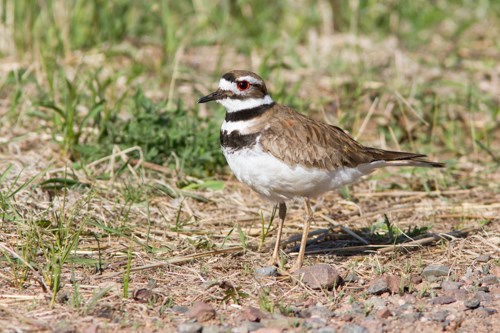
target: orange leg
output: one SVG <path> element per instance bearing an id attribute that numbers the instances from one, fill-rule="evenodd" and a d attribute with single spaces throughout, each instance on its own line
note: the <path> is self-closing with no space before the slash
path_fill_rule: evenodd
<path id="1" fill-rule="evenodd" d="M 304 260 L 305 251 L 307 243 L 310 225 L 313 219 L 313 213 L 311 208 L 309 199 L 307 197 L 305 200 L 305 205 L 307 216 L 304 226 L 301 241 L 298 258 L 295 264 L 292 268 L 291 270 L 292 272 L 301 268 L 303 264 Z"/>
<path id="2" fill-rule="evenodd" d="M 279 220 L 278 231 L 274 249 L 271 260 L 268 263 L 271 265 L 278 264 L 278 267 L 280 264 L 279 255 L 280 243 L 282 235 L 282 231 L 284 224 L 286 213 L 287 208 L 285 203 L 279 203 L 279 210 L 278 214 Z"/>

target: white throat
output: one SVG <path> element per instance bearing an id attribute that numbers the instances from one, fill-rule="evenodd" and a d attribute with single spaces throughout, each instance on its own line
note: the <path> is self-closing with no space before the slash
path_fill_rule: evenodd
<path id="1" fill-rule="evenodd" d="M 258 107 L 264 105 L 272 104 L 275 101 L 268 95 L 266 95 L 262 98 L 237 99 L 226 98 L 216 101 L 223 105 L 229 113 Z"/>

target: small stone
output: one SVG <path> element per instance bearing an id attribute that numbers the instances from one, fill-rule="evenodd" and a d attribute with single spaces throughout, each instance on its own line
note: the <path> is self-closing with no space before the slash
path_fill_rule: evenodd
<path id="1" fill-rule="evenodd" d="M 202 333 L 219 333 L 228 332 L 227 327 L 215 325 L 211 325 L 207 326 L 204 326 L 202 329 Z"/>
<path id="2" fill-rule="evenodd" d="M 272 327 L 262 327 L 264 328 L 260 328 L 254 331 L 251 332 L 253 333 L 282 333 L 283 331 L 283 329 L 282 328 Z"/>
<path id="3" fill-rule="evenodd" d="M 153 296 L 153 294 L 151 290 L 147 288 L 140 288 L 142 289 L 138 289 L 133 292 L 133 299 L 136 301 L 143 303 L 148 303 L 149 301 Z"/>
<path id="4" fill-rule="evenodd" d="M 448 266 L 442 265 L 430 265 L 426 267 L 425 267 L 421 274 L 421 276 L 431 282 L 436 280 L 436 278 L 448 276 L 450 269 Z"/>
<path id="5" fill-rule="evenodd" d="M 313 289 L 330 289 L 334 287 L 339 284 L 341 280 L 339 275 L 336 269 L 330 265 L 324 264 L 317 264 L 310 266 L 301 268 L 293 273 L 294 276 L 302 281 L 306 285 Z"/>
<path id="6" fill-rule="evenodd" d="M 476 259 L 477 262 L 488 262 L 490 260 L 491 256 L 488 254 L 483 254 L 479 255 Z"/>
<path id="7" fill-rule="evenodd" d="M 403 284 L 402 286 L 402 281 L 400 276 L 394 275 L 389 275 L 385 277 L 388 285 L 388 287 L 392 294 L 396 294 L 401 292 L 404 288 Z"/>
<path id="8" fill-rule="evenodd" d="M 383 307 L 377 311 L 377 317 L 384 319 L 386 319 L 392 315 L 390 311 L 387 307 Z"/>
<path id="9" fill-rule="evenodd" d="M 489 302 L 493 300 L 493 296 L 486 292 L 482 291 L 477 291 L 473 296 L 482 302 Z"/>
<path id="10" fill-rule="evenodd" d="M 183 323 L 177 326 L 177 328 L 179 333 L 194 333 L 201 332 L 202 330 L 202 325 L 198 323 Z"/>
<path id="11" fill-rule="evenodd" d="M 331 327 L 324 327 L 319 329 L 318 328 L 317 333 L 337 333 L 337 330 L 335 328 Z"/>
<path id="12" fill-rule="evenodd" d="M 481 270 L 483 275 L 488 275 L 490 274 L 490 270 L 491 266 L 490 264 L 486 264 L 482 266 Z"/>
<path id="13" fill-rule="evenodd" d="M 184 306 L 175 305 L 172 307 L 172 311 L 174 311 L 174 312 L 182 314 L 188 312 L 189 308 Z"/>
<path id="14" fill-rule="evenodd" d="M 341 330 L 342 333 L 367 333 L 369 332 L 367 328 L 364 327 L 356 324 L 351 323 L 343 326 Z"/>
<path id="15" fill-rule="evenodd" d="M 444 322 L 446 319 L 449 313 L 448 311 L 444 310 L 434 310 L 430 315 L 431 320 L 437 321 L 440 322 Z"/>
<path id="16" fill-rule="evenodd" d="M 322 306 L 313 306 L 308 309 L 311 318 L 312 317 L 316 317 L 324 319 L 328 319 L 334 316 L 334 313 L 326 307 Z"/>
<path id="17" fill-rule="evenodd" d="M 476 298 L 471 298 L 464 302 L 464 304 L 467 308 L 471 309 L 475 309 L 479 307 L 480 303 L 480 301 Z"/>
<path id="18" fill-rule="evenodd" d="M 494 275 L 487 275 L 479 280 L 479 284 L 482 286 L 487 286 L 494 285 L 498 283 L 498 278 Z"/>
<path id="19" fill-rule="evenodd" d="M 464 301 L 465 300 L 469 297 L 469 293 L 466 290 L 462 289 L 459 289 L 455 290 L 451 290 L 446 292 L 447 296 L 450 296 L 458 300 Z"/>
<path id="20" fill-rule="evenodd" d="M 364 306 L 365 304 L 365 308 L 368 307 L 372 308 L 376 310 L 383 308 L 386 306 L 386 301 L 380 297 L 376 296 L 373 296 L 371 297 L 365 301 Z"/>
<path id="21" fill-rule="evenodd" d="M 493 309 L 483 307 L 476 310 L 475 311 L 476 314 L 481 318 L 485 318 L 493 314 L 497 313 L 497 311 Z"/>
<path id="22" fill-rule="evenodd" d="M 366 291 L 368 294 L 379 295 L 384 293 L 385 292 L 389 291 L 389 287 L 385 276 L 381 276 L 372 280 L 369 285 Z"/>
<path id="23" fill-rule="evenodd" d="M 267 276 L 271 277 L 276 276 L 278 275 L 278 271 L 277 267 L 273 266 L 265 266 L 267 267 L 263 267 L 255 269 L 255 274 L 261 276 Z"/>
<path id="24" fill-rule="evenodd" d="M 323 319 L 318 317 L 313 317 L 305 320 L 304 321 L 302 325 L 305 328 L 309 331 L 310 330 L 315 331 L 322 327 L 325 327 L 326 325 L 326 320 Z"/>
<path id="25" fill-rule="evenodd" d="M 233 333 L 245 333 L 252 332 L 259 329 L 264 327 L 264 325 L 260 323 L 256 322 L 245 321 L 241 323 L 240 326 L 235 327 L 230 331 Z"/>
<path id="26" fill-rule="evenodd" d="M 456 290 L 460 288 L 463 284 L 459 282 L 457 282 L 446 280 L 448 281 L 443 281 L 441 284 L 441 289 L 444 291 Z"/>
<path id="27" fill-rule="evenodd" d="M 215 310 L 211 305 L 201 301 L 196 301 L 186 314 L 189 318 L 192 318 L 198 320 L 196 321 L 202 322 L 210 320 L 214 318 L 216 314 Z"/>
<path id="28" fill-rule="evenodd" d="M 456 302 L 456 299 L 450 296 L 438 296 L 440 297 L 436 297 L 432 300 L 432 304 L 436 304 L 440 305 L 449 304 Z"/>
<path id="29" fill-rule="evenodd" d="M 359 276 L 356 273 L 352 272 L 348 274 L 344 279 L 345 282 L 354 283 L 358 281 L 359 280 Z"/>
<path id="30" fill-rule="evenodd" d="M 265 314 L 259 309 L 250 306 L 246 306 L 245 308 L 244 306 L 241 312 L 241 318 L 248 321 L 253 322 L 260 322 L 265 316 Z"/>
<path id="31" fill-rule="evenodd" d="M 417 285 L 421 283 L 423 282 L 421 281 L 423 281 L 421 276 L 420 275 L 412 274 L 410 279 L 412 284 Z"/>

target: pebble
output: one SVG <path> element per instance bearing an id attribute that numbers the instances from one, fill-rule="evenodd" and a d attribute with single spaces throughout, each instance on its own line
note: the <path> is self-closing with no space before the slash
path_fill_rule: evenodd
<path id="1" fill-rule="evenodd" d="M 347 324 L 343 326 L 341 330 L 342 333 L 367 333 L 369 332 L 368 329 L 362 326 L 355 324 Z"/>
<path id="2" fill-rule="evenodd" d="M 258 322 L 243 321 L 240 325 L 241 326 L 234 327 L 231 332 L 234 333 L 245 333 L 252 332 L 259 329 L 264 327 L 264 325 Z"/>
<path id="3" fill-rule="evenodd" d="M 201 332 L 202 330 L 202 325 L 198 323 L 183 323 L 179 325 L 178 325 L 177 329 L 179 333 L 194 333 Z"/>
<path id="4" fill-rule="evenodd" d="M 372 280 L 369 285 L 366 291 L 368 294 L 377 295 L 383 294 L 385 292 L 389 291 L 389 287 L 385 276 L 381 276 Z"/>
<path id="5" fill-rule="evenodd" d="M 430 314 L 430 318 L 435 321 L 442 322 L 444 322 L 449 314 L 448 311 L 444 310 L 435 310 Z"/>
<path id="6" fill-rule="evenodd" d="M 249 306 L 247 306 L 242 308 L 240 315 L 241 320 L 246 320 L 252 322 L 260 322 L 265 316 L 265 314 L 259 309 Z"/>
<path id="7" fill-rule="evenodd" d="M 435 281 L 435 279 L 441 277 L 448 276 L 450 269 L 448 266 L 442 265 L 430 265 L 426 267 L 425 267 L 421 274 L 422 277 L 425 278 L 430 281 Z"/>
<path id="8" fill-rule="evenodd" d="M 308 309 L 310 318 L 311 317 L 316 317 L 326 319 L 328 319 L 334 316 L 334 313 L 326 307 L 322 306 L 313 306 Z"/>
<path id="9" fill-rule="evenodd" d="M 345 282 L 353 283 L 358 281 L 359 280 L 359 276 L 356 273 L 352 272 L 348 274 L 344 279 Z"/>
<path id="10" fill-rule="evenodd" d="M 464 303 L 465 306 L 470 309 L 475 309 L 479 307 L 480 303 L 480 301 L 476 298 L 473 298 L 466 300 Z"/>
<path id="11" fill-rule="evenodd" d="M 384 319 L 386 319 L 393 315 L 387 307 L 383 307 L 377 311 L 377 317 Z"/>
<path id="12" fill-rule="evenodd" d="M 273 277 L 274 276 L 278 276 L 278 271 L 277 267 L 273 266 L 265 266 L 267 267 L 263 267 L 255 269 L 255 274 L 261 276 L 269 276 Z"/>
<path id="13" fill-rule="evenodd" d="M 254 331 L 251 332 L 253 333 L 282 333 L 283 331 L 283 329 L 274 327 L 263 327 L 265 328 L 260 328 Z"/>
<path id="14" fill-rule="evenodd" d="M 331 327 L 324 327 L 319 329 L 318 328 L 317 333 L 337 333 L 337 330 L 335 328 Z"/>
<path id="15" fill-rule="evenodd" d="M 322 327 L 326 326 L 326 320 L 323 319 L 318 317 L 313 317 L 308 319 L 307 319 L 303 322 L 302 326 L 308 330 L 309 331 L 310 330 L 315 331 Z"/>
<path id="16" fill-rule="evenodd" d="M 402 280 L 400 276 L 394 275 L 387 275 L 386 278 L 386 282 L 387 280 L 388 287 L 392 294 L 396 294 L 401 292 L 404 287 L 403 283 L 402 285 Z"/>
<path id="17" fill-rule="evenodd" d="M 202 333 L 221 333 L 228 332 L 228 328 L 223 326 L 211 325 L 207 326 L 204 326 L 202 329 Z"/>
<path id="18" fill-rule="evenodd" d="M 463 284 L 459 282 L 457 282 L 446 280 L 441 283 L 441 289 L 444 291 L 456 290 L 460 288 Z"/>
<path id="19" fill-rule="evenodd" d="M 439 296 L 432 299 L 432 304 L 442 305 L 446 304 L 450 304 L 456 302 L 456 299 L 450 296 Z"/>
<path id="20" fill-rule="evenodd" d="M 330 289 L 334 287 L 339 284 L 341 280 L 340 276 L 335 268 L 329 265 L 325 264 L 315 264 L 315 265 L 304 267 L 294 272 L 293 275 L 298 278 L 306 285 L 313 289 Z"/>
<path id="21" fill-rule="evenodd" d="M 421 281 L 423 281 L 421 276 L 420 275 L 412 274 L 410 279 L 412 284 L 417 285 L 421 283 L 423 282 Z"/>
<path id="22" fill-rule="evenodd" d="M 482 286 L 487 286 L 494 285 L 498 283 L 498 278 L 494 275 L 487 275 L 479 280 L 479 284 Z"/>
<path id="23" fill-rule="evenodd" d="M 189 311 L 185 314 L 190 318 L 196 319 L 197 321 L 202 322 L 210 320 L 214 318 L 216 314 L 215 310 L 211 305 L 206 303 L 202 301 L 198 301 L 193 304 L 193 306 L 188 310 Z"/>
<path id="24" fill-rule="evenodd" d="M 455 290 L 451 290 L 447 292 L 447 295 L 452 297 L 458 300 L 464 301 L 465 300 L 469 297 L 469 293 L 466 290 L 462 289 L 459 289 Z"/>
<path id="25" fill-rule="evenodd" d="M 490 260 L 491 256 L 488 254 L 483 254 L 479 255 L 476 259 L 477 262 L 488 262 Z"/>
<path id="26" fill-rule="evenodd" d="M 172 307 L 172 311 L 176 312 L 177 313 L 186 313 L 189 309 L 189 308 L 185 306 L 175 305 Z"/>
<path id="27" fill-rule="evenodd" d="M 364 302 L 365 306 L 371 307 L 376 310 L 384 308 L 386 306 L 386 302 L 385 300 L 381 298 L 376 296 L 373 296 L 371 297 Z"/>

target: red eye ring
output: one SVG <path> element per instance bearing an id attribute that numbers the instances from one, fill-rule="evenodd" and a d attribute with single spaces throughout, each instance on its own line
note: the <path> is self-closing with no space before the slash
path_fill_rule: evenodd
<path id="1" fill-rule="evenodd" d="M 246 90 L 250 87 L 250 83 L 247 81 L 239 81 L 241 82 L 237 82 L 237 86 L 240 91 L 242 91 Z"/>

